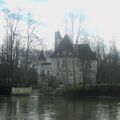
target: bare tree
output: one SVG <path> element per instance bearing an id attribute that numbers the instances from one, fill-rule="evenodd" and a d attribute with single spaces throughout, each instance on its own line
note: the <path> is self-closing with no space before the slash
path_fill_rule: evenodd
<path id="1" fill-rule="evenodd" d="M 37 23 L 32 17 L 30 13 L 28 13 L 27 16 L 27 25 L 26 40 L 26 66 L 25 64 L 26 68 L 27 72 L 28 71 L 30 66 L 29 61 L 30 63 L 29 59 L 30 55 L 30 50 L 31 48 L 36 46 L 37 45 L 41 45 L 42 38 L 41 40 L 40 38 L 36 32 L 36 29 L 39 24 L 37 24 Z"/>
<path id="2" fill-rule="evenodd" d="M 2 50 L 2 64 L 5 64 L 11 67 L 8 67 L 11 69 L 10 78 L 7 79 L 13 80 L 10 82 L 13 82 L 14 76 L 15 78 L 14 73 L 15 67 L 19 66 L 18 65 L 18 58 L 19 48 L 20 40 L 18 28 L 19 20 L 20 16 L 20 12 L 18 9 L 16 13 L 11 12 L 7 10 L 2 11 L 4 12 L 5 18 L 5 25 L 3 29 L 4 30 L 5 28 L 5 37 L 3 41 Z"/>
<path id="3" fill-rule="evenodd" d="M 115 63 L 117 64 L 119 61 L 119 57 L 117 48 L 116 43 L 116 38 L 114 36 L 113 38 L 110 42 L 110 46 L 109 59 L 110 62 Z"/>
<path id="4" fill-rule="evenodd" d="M 80 39 L 80 37 L 82 33 L 83 30 L 84 32 L 83 26 L 84 18 L 85 18 L 82 14 L 70 13 L 69 14 L 65 16 L 65 31 L 70 37 L 71 35 L 72 40 L 75 41 L 76 44 L 78 44 Z"/>
<path id="5" fill-rule="evenodd" d="M 1 61 L 2 66 L 5 68 L 5 78 L 13 84 L 17 83 L 18 84 L 24 85 L 27 83 L 28 85 L 28 80 L 32 80 L 33 79 L 32 77 L 37 75 L 35 69 L 35 61 L 37 60 L 36 55 L 33 54 L 35 53 L 34 50 L 35 46 L 40 45 L 42 40 L 41 39 L 38 35 L 36 31 L 36 28 L 38 25 L 29 13 L 27 16 L 27 28 L 26 37 L 22 30 L 21 32 L 19 27 L 21 24 L 19 23 L 25 22 L 25 18 L 23 22 L 21 17 L 25 15 L 20 13 L 22 13 L 22 11 L 18 10 L 15 12 L 14 13 L 8 10 L 9 9 L 5 9 L 3 10 L 5 17 L 5 26 L 4 24 L 3 29 L 5 32 L 5 36 L 3 40 L 3 44 L 2 44 L 0 53 Z M 31 75 L 30 77 L 29 74 L 31 74 Z M 22 27 L 25 28 L 25 26 Z M 4 73 L 0 73 L 1 74 L 3 74 Z M 34 74 L 33 76 L 32 73 Z M 21 75 L 22 73 L 22 77 Z M 9 69 L 6 69 L 7 68 Z"/>

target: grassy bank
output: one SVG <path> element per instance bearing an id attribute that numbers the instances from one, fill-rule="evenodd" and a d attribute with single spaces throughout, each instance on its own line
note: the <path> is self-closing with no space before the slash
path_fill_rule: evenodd
<path id="1" fill-rule="evenodd" d="M 53 93 L 53 95 L 57 95 L 72 96 L 84 96 L 82 97 L 87 96 L 107 96 L 116 97 L 120 97 L 120 87 L 119 83 L 118 85 L 114 84 L 116 85 L 110 85 L 106 84 L 108 85 L 103 85 L 89 86 L 91 85 L 82 86 L 78 88 L 70 88 L 58 89 L 50 93 Z"/>

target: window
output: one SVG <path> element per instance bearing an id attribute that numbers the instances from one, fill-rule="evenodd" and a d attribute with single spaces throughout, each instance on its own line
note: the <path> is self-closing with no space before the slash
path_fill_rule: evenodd
<path id="1" fill-rule="evenodd" d="M 59 60 L 57 63 L 57 68 L 59 68 Z"/>
<path id="2" fill-rule="evenodd" d="M 59 72 L 58 71 L 57 76 L 59 76 Z"/>
<path id="3" fill-rule="evenodd" d="M 62 66 L 63 68 L 67 67 L 67 65 L 66 60 L 63 60 L 62 62 Z"/>
<path id="4" fill-rule="evenodd" d="M 72 76 L 72 74 L 69 75 Z"/>
<path id="5" fill-rule="evenodd" d="M 49 75 L 49 70 L 47 70 L 47 75 Z"/>
<path id="6" fill-rule="evenodd" d="M 81 73 L 82 69 L 82 68 L 79 69 Z"/>
<path id="7" fill-rule="evenodd" d="M 44 71 L 43 69 L 42 74 L 44 77 Z"/>

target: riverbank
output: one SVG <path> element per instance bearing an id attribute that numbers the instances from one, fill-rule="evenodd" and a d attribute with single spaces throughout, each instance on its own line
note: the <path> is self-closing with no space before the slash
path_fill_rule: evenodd
<path id="1" fill-rule="evenodd" d="M 103 85 L 99 84 L 101 85 L 89 86 L 91 85 L 81 86 L 78 88 L 54 88 L 43 90 L 40 89 L 39 92 L 40 95 L 58 96 L 65 96 L 80 97 L 102 97 L 100 96 L 105 97 L 103 96 L 108 97 L 119 97 L 120 99 L 120 85 L 118 84 L 110 85 L 106 84 L 108 85 L 103 84 L 105 85 L 101 84 Z M 12 95 L 13 90 L 12 87 L 8 86 L 0 85 L 0 95 Z M 21 92 L 23 96 L 24 90 L 23 88 L 22 90 L 22 86 L 19 91 L 17 87 L 17 90 L 16 92 L 16 89 L 14 89 L 15 94 L 17 91 L 21 94 Z M 29 92 L 29 96 L 32 91 L 30 90 L 32 89 L 26 89 L 28 90 L 24 89 L 28 92 L 27 93 Z"/>
<path id="2" fill-rule="evenodd" d="M 0 85 L 0 95 L 10 95 L 12 90 L 11 86 L 7 85 Z"/>
<path id="3" fill-rule="evenodd" d="M 105 96 L 112 97 L 120 97 L 120 86 L 119 84 L 115 85 L 117 84 L 113 85 L 107 85 L 109 84 L 105 85 L 106 84 L 102 85 L 98 85 L 92 86 L 88 85 L 84 86 L 80 86 L 79 88 L 58 88 L 45 91 L 45 93 L 43 94 L 48 95 L 63 96 L 73 96 L 88 97 L 92 96 L 95 97 Z"/>

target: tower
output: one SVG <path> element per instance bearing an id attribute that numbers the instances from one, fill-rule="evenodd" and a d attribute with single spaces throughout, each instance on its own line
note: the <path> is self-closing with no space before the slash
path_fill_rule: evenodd
<path id="1" fill-rule="evenodd" d="M 61 35 L 59 31 L 55 32 L 55 49 L 58 47 L 62 40 L 62 39 Z"/>

